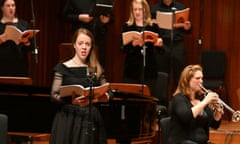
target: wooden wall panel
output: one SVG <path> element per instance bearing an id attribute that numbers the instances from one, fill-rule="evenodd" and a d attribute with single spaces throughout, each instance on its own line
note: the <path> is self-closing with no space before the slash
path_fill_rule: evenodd
<path id="1" fill-rule="evenodd" d="M 228 58 L 229 70 L 228 77 L 227 81 L 229 86 L 229 91 L 230 103 L 234 108 L 235 109 L 240 109 L 240 100 L 237 96 L 235 92 L 236 92 L 237 88 L 240 88 L 240 46 L 239 44 L 240 40 L 240 26 L 239 28 L 240 22 L 240 18 L 239 20 L 240 15 L 239 10 L 240 12 L 240 1 L 233 1 L 232 7 L 233 15 L 232 22 L 233 20 L 232 30 L 229 32 L 232 36 L 230 40 L 229 39 L 230 43 L 229 47 L 227 47 L 228 51 Z"/>
<path id="2" fill-rule="evenodd" d="M 240 30 L 239 26 L 240 24 L 240 2 L 236 0 L 177 0 L 182 3 L 191 8 L 191 16 L 190 18 L 192 22 L 193 28 L 191 33 L 185 36 L 185 43 L 188 59 L 188 63 L 198 63 L 199 54 L 201 50 L 212 49 L 219 49 L 225 51 L 227 55 L 227 68 L 226 81 L 228 89 L 229 103 L 236 109 L 240 109 L 236 94 L 236 90 L 240 85 L 240 74 L 239 76 L 240 68 L 240 44 L 239 46 Z M 38 64 L 34 65 L 34 60 L 31 66 L 33 72 L 34 66 L 36 66 L 36 76 L 33 81 L 37 85 L 51 85 L 53 67 L 58 61 L 58 44 L 66 42 L 71 42 L 70 37 L 71 25 L 60 20 L 60 14 L 64 5 L 66 0 L 40 0 L 38 1 L 33 1 L 36 20 L 36 27 L 41 30 L 37 37 L 37 44 L 39 47 Z M 120 45 L 119 38 L 122 24 L 126 21 L 128 17 L 129 7 L 128 7 L 130 0 L 115 0 L 114 10 L 115 20 L 109 27 L 107 34 L 107 48 L 106 55 L 107 65 L 105 68 L 109 82 L 120 82 L 122 79 L 122 74 L 124 58 L 124 54 L 120 50 Z M 31 0 L 22 0 L 17 2 L 17 8 L 18 16 L 27 20 L 31 23 L 32 16 L 31 13 Z M 199 46 L 197 42 L 200 36 L 202 39 L 202 46 Z M 148 0 L 151 5 L 160 0 Z M 203 8 L 201 12 L 201 7 Z"/>

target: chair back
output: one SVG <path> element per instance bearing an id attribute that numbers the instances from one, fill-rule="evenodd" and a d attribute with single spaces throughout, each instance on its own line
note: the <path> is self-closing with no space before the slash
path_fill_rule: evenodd
<path id="1" fill-rule="evenodd" d="M 8 119 L 7 115 L 3 114 L 0 114 L 0 144 L 7 144 L 7 140 L 8 134 L 7 136 L 8 130 Z"/>
<path id="2" fill-rule="evenodd" d="M 58 47 L 59 47 L 59 61 L 62 62 L 63 62 L 73 57 L 75 53 L 75 51 L 73 47 L 72 43 L 60 43 Z"/>
<path id="3" fill-rule="evenodd" d="M 170 127 L 170 123 L 171 117 L 165 117 L 160 120 L 160 125 L 162 137 L 162 142 L 163 144 L 167 144 L 168 142 L 168 136 Z"/>
<path id="4" fill-rule="evenodd" d="M 155 89 L 154 96 L 156 96 L 159 100 L 158 106 L 159 104 L 162 105 L 163 105 L 167 107 L 168 105 L 168 93 L 167 95 L 168 89 L 168 73 L 162 72 L 158 72 L 156 83 L 156 87 Z"/>
<path id="5" fill-rule="evenodd" d="M 218 50 L 206 50 L 208 51 L 203 51 L 201 57 L 201 64 L 203 68 L 203 73 L 205 78 L 213 78 L 211 79 L 218 78 L 224 78 L 226 65 L 226 56 L 225 52 Z"/>

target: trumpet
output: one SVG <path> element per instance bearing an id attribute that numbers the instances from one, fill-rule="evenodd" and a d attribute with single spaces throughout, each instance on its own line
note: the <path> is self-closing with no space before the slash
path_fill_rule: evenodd
<path id="1" fill-rule="evenodd" d="M 238 110 L 236 111 L 229 106 L 222 100 L 219 98 L 220 102 L 220 104 L 232 113 L 232 120 L 233 122 L 237 122 L 240 121 L 240 111 Z M 206 88 L 201 85 L 200 84 L 200 87 L 205 93 L 209 93 L 210 91 L 206 89 Z"/>

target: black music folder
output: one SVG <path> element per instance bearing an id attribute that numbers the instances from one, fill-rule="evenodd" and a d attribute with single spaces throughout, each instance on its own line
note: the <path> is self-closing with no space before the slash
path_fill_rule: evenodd
<path id="1" fill-rule="evenodd" d="M 101 15 L 107 16 L 108 15 L 112 12 L 112 8 L 113 6 L 109 4 L 103 4 L 97 3 L 95 6 L 94 11 L 93 9 L 92 16 L 93 16 L 97 17 Z"/>

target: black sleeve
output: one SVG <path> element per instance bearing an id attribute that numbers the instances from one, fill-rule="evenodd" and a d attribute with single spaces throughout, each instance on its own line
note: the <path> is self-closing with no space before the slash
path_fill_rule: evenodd
<path id="1" fill-rule="evenodd" d="M 186 98 L 187 97 L 181 94 L 177 94 L 179 95 L 174 96 L 172 100 L 171 106 L 170 110 L 171 108 L 171 113 L 176 114 L 176 115 L 179 119 L 180 121 L 186 125 L 192 123 L 190 122 L 194 120 L 193 114 L 191 108 L 191 106 L 189 106 L 188 99 Z"/>
<path id="2" fill-rule="evenodd" d="M 76 11 L 78 10 L 75 10 L 71 1 L 72 0 L 67 0 L 67 1 L 63 10 L 62 15 L 61 13 L 61 18 L 63 21 L 70 22 L 78 22 L 78 13 Z"/>
<path id="3" fill-rule="evenodd" d="M 205 109 L 206 113 L 207 111 L 208 119 L 209 123 L 211 128 L 215 129 L 219 128 L 219 127 L 221 123 L 221 119 L 220 121 L 216 121 L 214 118 L 212 109 L 211 109 L 207 106 Z"/>
<path id="4" fill-rule="evenodd" d="M 158 9 L 158 5 L 157 4 L 153 4 L 155 5 L 152 5 L 150 9 L 151 13 L 151 16 L 154 20 L 156 17 L 156 13 Z"/>

